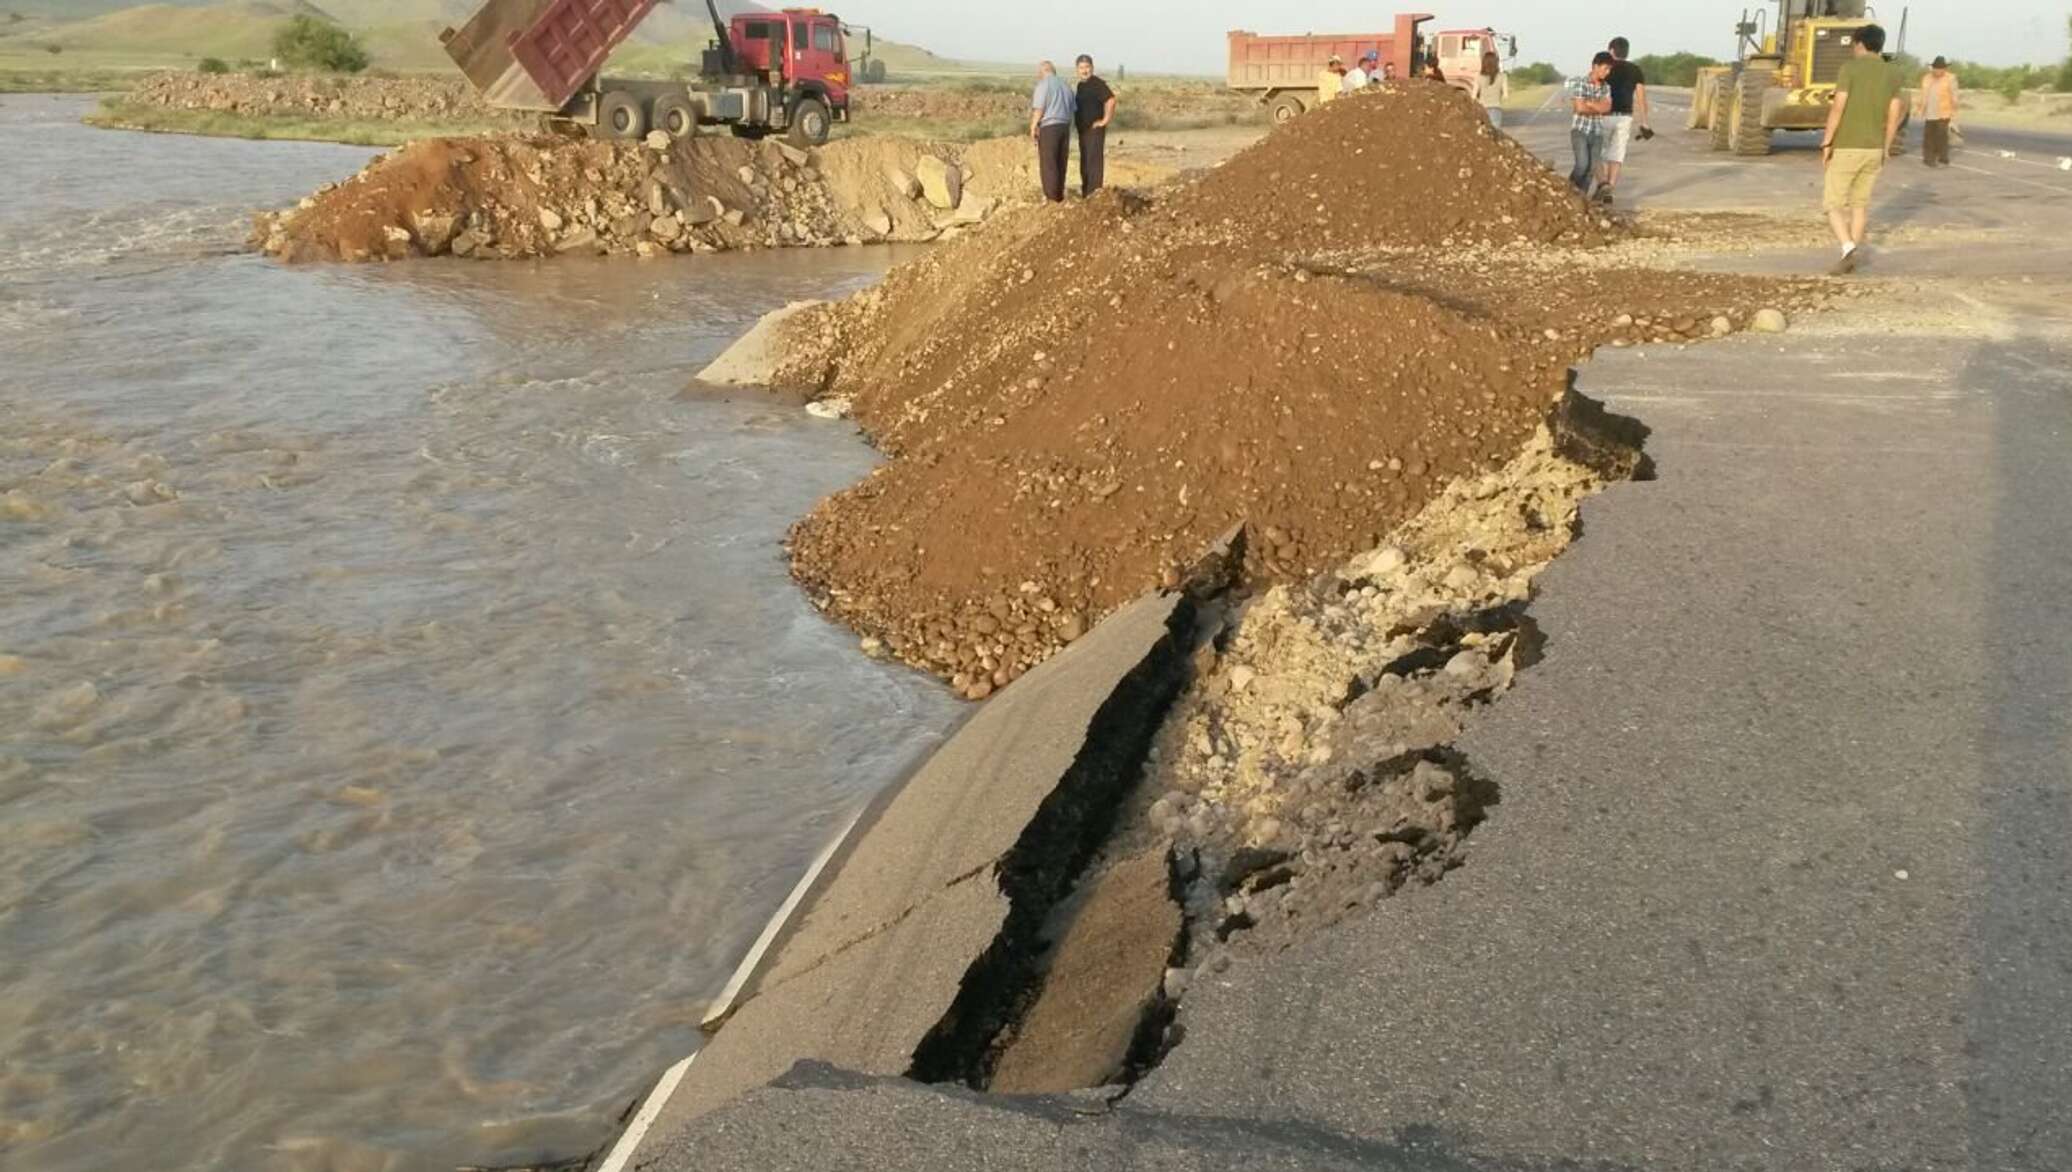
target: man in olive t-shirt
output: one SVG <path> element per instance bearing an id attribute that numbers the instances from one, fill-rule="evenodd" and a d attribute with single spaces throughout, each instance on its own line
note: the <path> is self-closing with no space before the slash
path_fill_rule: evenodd
<path id="1" fill-rule="evenodd" d="M 1868 209 L 1875 182 L 1888 156 L 1905 112 L 1897 71 L 1881 58 L 1886 32 L 1874 23 L 1857 30 L 1852 59 L 1842 67 L 1822 141 L 1825 166 L 1824 206 L 1842 253 L 1832 271 L 1845 274 L 1856 269 L 1867 226 Z"/>

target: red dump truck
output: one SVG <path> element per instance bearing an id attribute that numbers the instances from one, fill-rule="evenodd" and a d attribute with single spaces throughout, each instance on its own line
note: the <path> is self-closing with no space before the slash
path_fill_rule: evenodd
<path id="1" fill-rule="evenodd" d="M 849 120 L 851 77 L 861 77 L 869 60 L 869 32 L 853 73 L 848 54 L 848 28 L 834 15 L 811 7 L 745 13 L 723 21 L 713 0 L 706 1 L 717 36 L 703 54 L 697 77 L 687 80 L 610 79 L 599 73 L 610 55 L 653 9 L 659 0 L 486 0 L 465 25 L 440 35 L 447 53 L 492 106 L 539 113 L 552 124 L 621 139 L 637 139 L 656 129 L 681 138 L 705 126 L 726 126 L 743 138 L 783 132 L 801 146 L 825 143 L 834 123 Z"/>
<path id="2" fill-rule="evenodd" d="M 1376 51 L 1383 65 L 1393 65 L 1396 77 L 1409 78 L 1436 56 L 1450 83 L 1466 88 L 1479 67 L 1483 51 L 1494 48 L 1505 56 L 1516 56 L 1515 40 L 1486 28 L 1453 30 L 1431 35 L 1421 27 L 1434 18 L 1430 14 L 1407 13 L 1396 15 L 1391 32 L 1266 36 L 1243 30 L 1229 32 L 1228 87 L 1254 94 L 1278 124 L 1298 115 L 1318 102 L 1318 77 L 1335 55 L 1352 67 L 1369 51 Z"/>

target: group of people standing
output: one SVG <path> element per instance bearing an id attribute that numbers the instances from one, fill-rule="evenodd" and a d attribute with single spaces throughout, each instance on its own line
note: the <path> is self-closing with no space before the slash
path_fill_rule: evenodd
<path id="1" fill-rule="evenodd" d="M 1566 95 L 1572 113 L 1571 144 L 1575 158 L 1569 179 L 1579 192 L 1598 203 L 1612 204 L 1631 140 L 1652 137 L 1644 71 L 1630 59 L 1630 42 L 1624 36 L 1612 38 L 1606 51 L 1596 53 L 1586 74 L 1566 80 Z"/>
<path id="2" fill-rule="evenodd" d="M 1370 49 L 1349 69 L 1341 56 L 1333 55 L 1317 79 L 1317 104 L 1325 104 L 1337 98 L 1397 80 L 1397 70 L 1393 61 L 1381 61 L 1379 51 Z M 1489 50 L 1482 55 L 1478 72 L 1462 86 L 1484 109 L 1494 127 L 1503 127 L 1503 106 L 1510 94 L 1508 76 L 1497 53 Z M 1448 80 L 1436 56 L 1428 56 L 1412 72 L 1420 79 L 1444 83 Z"/>
<path id="3" fill-rule="evenodd" d="M 1077 87 L 1067 85 L 1049 59 L 1040 62 L 1030 110 L 1029 133 L 1036 146 L 1044 196 L 1050 202 L 1061 202 L 1065 199 L 1067 166 L 1073 133 L 1077 131 L 1082 196 L 1092 196 L 1104 184 L 1105 134 L 1116 114 L 1117 97 L 1107 82 L 1096 74 L 1091 55 L 1082 54 L 1076 59 Z"/>

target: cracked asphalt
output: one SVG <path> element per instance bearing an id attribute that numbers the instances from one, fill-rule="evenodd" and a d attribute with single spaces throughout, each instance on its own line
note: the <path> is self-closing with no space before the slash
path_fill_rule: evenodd
<path id="1" fill-rule="evenodd" d="M 1184 1041 L 1126 1097 L 995 1098 L 806 1066 L 675 1133 L 649 1166 L 663 1168 L 2035 1169 L 2072 1165 L 2072 801 L 2072 247 L 2072 185 L 1992 158 L 1937 173 L 1895 163 L 1880 208 L 1930 243 L 1874 252 L 1866 279 L 1897 278 L 1893 293 L 1771 336 L 1747 335 L 1701 348 L 1606 351 L 1581 371 L 1578 389 L 1648 424 L 1658 480 L 1617 487 L 1586 506 L 1582 539 L 1547 573 L 1533 607 L 1546 654 L 1457 746 L 1502 792 L 1460 870 L 1270 956 L 1236 947 L 1226 970 L 1197 976 L 1181 1008 Z M 1655 206 L 1812 208 L 1818 178 L 1805 151 L 1729 164 L 1671 131 L 1635 157 L 1629 195 Z M 1810 249 L 1717 258 L 1732 267 L 1818 272 L 1828 254 Z M 1529 146 L 1565 158 L 1558 126 L 1516 127 Z"/>

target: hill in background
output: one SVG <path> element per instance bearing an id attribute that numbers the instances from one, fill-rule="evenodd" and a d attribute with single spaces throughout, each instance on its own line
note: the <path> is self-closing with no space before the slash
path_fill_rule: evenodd
<path id="1" fill-rule="evenodd" d="M 0 68 L 190 68 L 205 56 L 231 61 L 263 61 L 271 56 L 274 33 L 297 13 L 313 14 L 341 24 L 362 38 L 377 68 L 407 72 L 444 71 L 451 68 L 437 37 L 442 29 L 465 22 L 479 0 L 173 0 L 139 5 L 129 0 L 0 0 Z M 627 72 L 666 74 L 694 63 L 713 34 L 702 2 L 663 0 L 615 56 L 612 67 Z M 879 40 L 876 53 L 895 72 L 958 72 L 960 66 L 919 48 Z M 723 15 L 758 6 L 721 0 Z"/>

